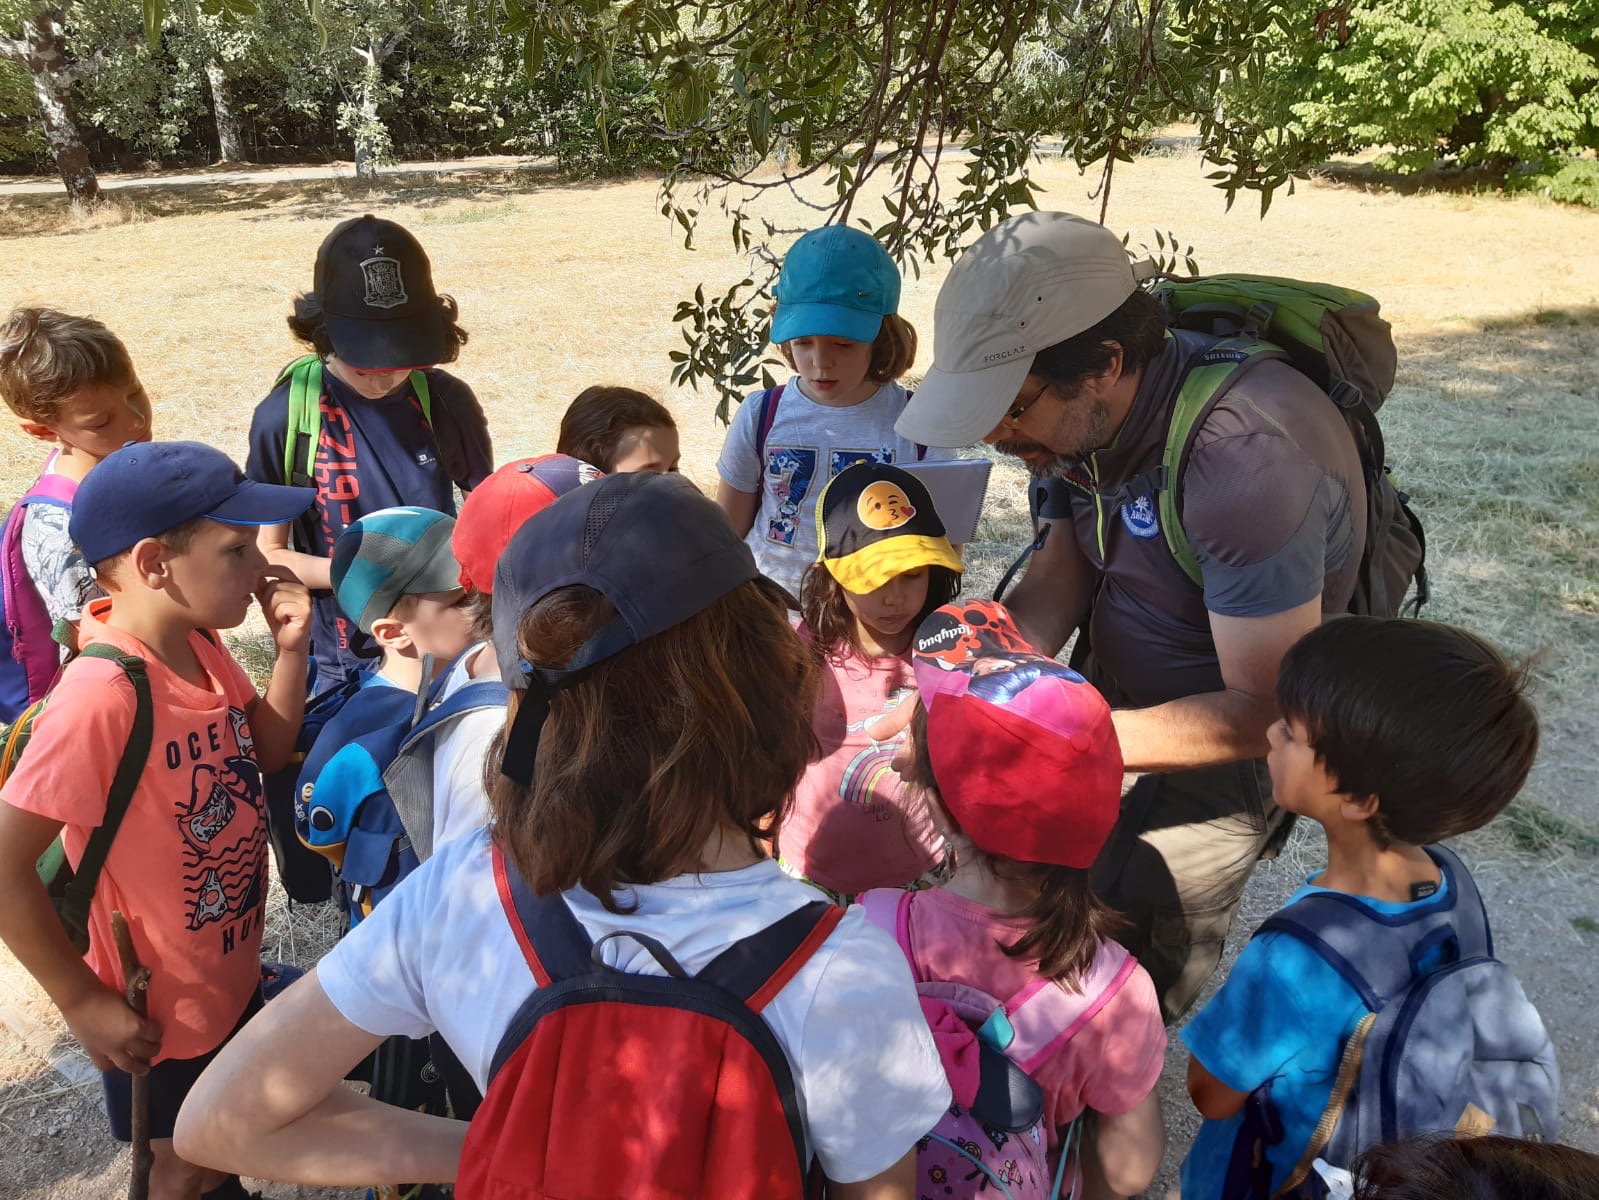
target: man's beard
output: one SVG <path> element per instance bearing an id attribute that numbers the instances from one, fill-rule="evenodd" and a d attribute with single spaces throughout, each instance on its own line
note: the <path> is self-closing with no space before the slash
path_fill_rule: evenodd
<path id="1" fill-rule="evenodd" d="M 1091 401 L 1088 428 L 1079 436 L 1080 444 L 1064 452 L 1036 440 L 1008 439 L 995 443 L 995 448 L 1000 452 L 1022 459 L 1034 479 L 1042 480 L 1063 478 L 1085 458 L 1106 444 L 1110 436 L 1110 411 L 1104 400 L 1096 398 Z M 1082 403 L 1079 388 L 1066 398 L 1066 403 Z M 1047 456 L 1036 461 L 1025 459 L 1024 452 Z"/>
<path id="2" fill-rule="evenodd" d="M 1005 440 L 994 444 L 995 451 L 1019 459 L 1027 468 L 1031 477 L 1036 480 L 1063 479 L 1077 462 L 1075 458 L 1054 453 L 1040 443 L 1020 440 Z M 1034 452 L 1048 455 L 1047 459 L 1035 460 L 1024 458 L 1022 452 Z"/>

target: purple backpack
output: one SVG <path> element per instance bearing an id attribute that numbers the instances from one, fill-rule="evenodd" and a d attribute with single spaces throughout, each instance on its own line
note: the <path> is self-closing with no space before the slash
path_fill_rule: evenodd
<path id="1" fill-rule="evenodd" d="M 42 503 L 70 510 L 77 484 L 63 476 L 46 473 L 17 501 L 6 518 L 0 537 L 0 722 L 8 723 L 46 693 L 61 668 L 61 646 L 52 638 L 53 624 L 44 600 L 26 570 L 22 552 L 21 537 L 26 506 Z"/>
<path id="2" fill-rule="evenodd" d="M 1136 966 L 1136 960 L 1115 942 L 1105 941 L 1078 992 L 1069 992 L 1048 979 L 1036 978 L 1003 1003 L 973 986 L 927 979 L 911 947 L 908 922 L 912 892 L 878 888 L 859 897 L 868 921 L 893 935 L 910 964 L 924 1012 L 932 1025 L 936 1014 L 952 1013 L 967 1025 L 979 1049 L 977 1095 L 969 1107 L 954 1101 L 932 1130 L 917 1143 L 917 1195 L 942 1200 L 1053 1200 L 1061 1195 L 1067 1166 L 1077 1158 L 1081 1117 L 1062 1134 L 1057 1167 L 1051 1172 L 1047 1158 L 1048 1128 L 1042 1093 L 1029 1077 L 1068 1042 L 1119 991 Z M 947 1021 L 933 1027 L 948 1072 L 951 1058 L 963 1052 L 940 1034 Z M 1076 1195 L 1076 1178 L 1065 1195 Z"/>

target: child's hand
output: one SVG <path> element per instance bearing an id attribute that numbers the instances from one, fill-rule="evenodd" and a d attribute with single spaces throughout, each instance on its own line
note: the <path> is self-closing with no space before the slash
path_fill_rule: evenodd
<path id="1" fill-rule="evenodd" d="M 148 1072 L 151 1060 L 160 1049 L 161 1031 L 159 1026 L 134 1012 L 121 994 L 105 986 L 91 988 L 82 999 L 62 1011 L 66 1023 L 97 1069 L 103 1071 L 115 1067 L 131 1074 L 142 1075 Z"/>
<path id="2" fill-rule="evenodd" d="M 286 567 L 274 564 L 263 573 L 262 582 L 256 593 L 269 629 L 280 652 L 301 652 L 309 647 L 311 615 L 310 590 Z"/>

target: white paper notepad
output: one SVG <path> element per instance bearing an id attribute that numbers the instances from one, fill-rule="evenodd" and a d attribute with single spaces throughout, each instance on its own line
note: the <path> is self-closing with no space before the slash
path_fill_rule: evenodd
<path id="1" fill-rule="evenodd" d="M 993 463 L 987 458 L 975 458 L 897 464 L 914 475 L 926 486 L 951 543 L 960 546 L 974 541 Z"/>

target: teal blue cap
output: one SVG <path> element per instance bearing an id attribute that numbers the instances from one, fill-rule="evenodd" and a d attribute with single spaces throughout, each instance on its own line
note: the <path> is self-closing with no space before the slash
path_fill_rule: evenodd
<path id="1" fill-rule="evenodd" d="M 456 519 L 442 512 L 415 506 L 400 506 L 375 511 L 352 523 L 335 541 L 330 567 L 331 582 L 338 605 L 363 632 L 370 633 L 374 622 L 387 616 L 402 596 L 449 592 L 459 587 L 459 566 L 450 547 Z"/>
<path id="2" fill-rule="evenodd" d="M 902 281 L 894 262 L 876 239 L 862 230 L 842 225 L 831 225 L 806 233 L 793 245 L 784 261 L 775 292 L 778 305 L 770 340 L 779 345 L 800 337 L 836 337 L 867 343 L 876 340 L 884 316 L 897 312 Z"/>

